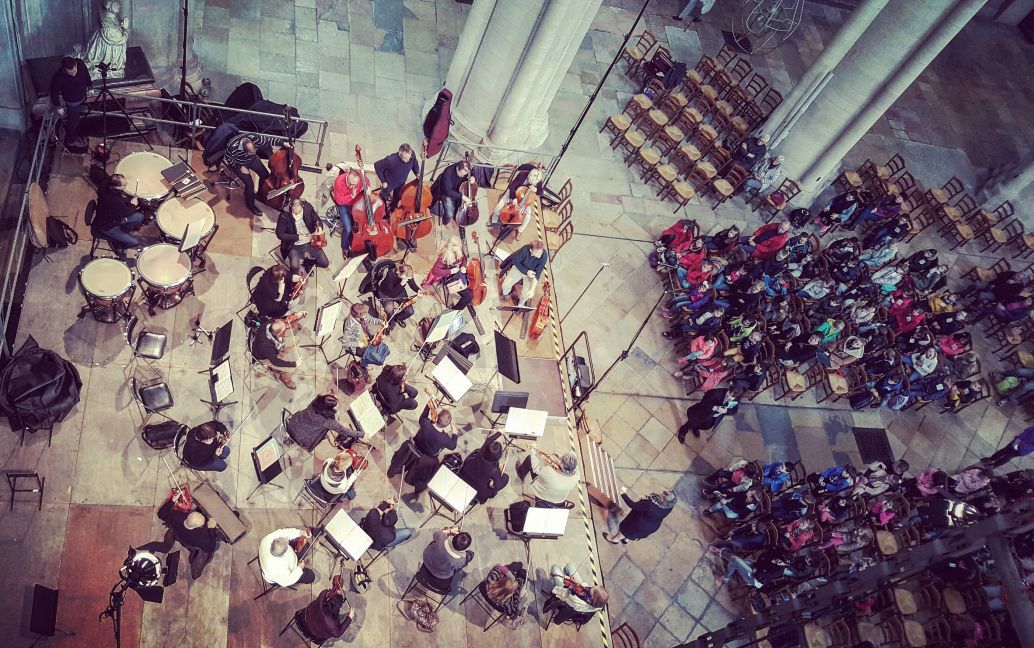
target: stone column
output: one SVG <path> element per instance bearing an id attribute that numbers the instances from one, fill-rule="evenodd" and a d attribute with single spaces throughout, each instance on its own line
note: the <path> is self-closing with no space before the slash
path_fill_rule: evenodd
<path id="1" fill-rule="evenodd" d="M 1034 158 L 1029 158 L 1024 162 L 1006 167 L 999 172 L 994 174 L 982 188 L 981 193 L 986 202 L 993 205 L 1005 201 L 1014 201 L 1014 207 L 1028 201 L 1015 202 L 1021 195 L 1028 193 L 1027 189 L 1034 188 Z M 1029 217 L 1024 219 L 1025 223 L 1029 226 L 1031 222 Z M 1025 210 L 1019 208 L 1017 211 L 1022 215 Z"/>
<path id="2" fill-rule="evenodd" d="M 465 24 L 446 79 L 446 87 L 454 93 L 452 113 L 459 134 L 474 141 L 503 148 L 532 149 L 540 145 L 548 134 L 548 109 L 602 0 L 567 0 L 560 2 L 545 0 L 478 0 L 474 5 Z"/>
<path id="3" fill-rule="evenodd" d="M 778 148 L 778 152 L 786 156 L 786 175 L 798 180 L 805 195 L 813 195 L 830 182 L 837 164 L 984 4 L 987 0 L 924 0 L 924 2 L 891 2 L 884 8 L 856 43 L 834 68 L 832 79 L 795 123 Z"/>
<path id="4" fill-rule="evenodd" d="M 182 53 L 183 20 L 182 11 L 182 0 L 132 0 L 132 10 L 130 22 L 130 45 L 141 46 L 149 61 L 158 86 L 164 88 L 174 95 L 179 92 L 180 68 Z M 200 27 L 203 4 L 191 0 L 188 10 L 189 20 L 187 58 L 187 80 L 194 86 L 195 90 L 199 88 L 200 71 L 198 58 L 193 49 L 194 35 Z"/>

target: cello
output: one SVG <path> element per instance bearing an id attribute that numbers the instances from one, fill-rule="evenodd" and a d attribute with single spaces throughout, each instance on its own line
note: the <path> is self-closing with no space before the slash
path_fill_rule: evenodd
<path id="1" fill-rule="evenodd" d="M 462 195 L 470 201 L 462 204 L 456 214 L 456 219 L 458 226 L 462 228 L 470 226 L 476 223 L 479 218 L 479 211 L 476 201 L 477 192 L 479 187 L 473 175 L 473 169 L 471 163 L 472 154 L 468 151 L 465 155 L 465 159 L 470 167 L 467 178 L 461 183 L 459 189 Z"/>
<path id="2" fill-rule="evenodd" d="M 375 253 L 375 258 L 389 254 L 395 245 L 395 237 L 385 221 L 386 208 L 382 199 L 371 192 L 368 179 L 364 170 L 361 146 L 355 145 L 355 154 L 362 185 L 363 196 L 356 200 L 352 208 L 352 216 L 354 223 L 354 233 L 350 250 L 353 255 L 360 254 L 367 252 L 367 242 L 373 246 Z"/>
<path id="3" fill-rule="evenodd" d="M 469 258 L 467 269 L 468 286 L 472 293 L 472 298 L 471 305 L 476 306 L 481 304 L 486 296 L 487 286 L 481 261 L 480 242 L 477 233 L 472 231 L 471 236 L 478 248 L 478 254 L 476 258 Z"/>
<path id="4" fill-rule="evenodd" d="M 294 138 L 289 136 L 293 131 L 291 124 L 290 106 L 285 104 L 283 109 L 287 127 L 288 138 L 281 148 L 270 156 L 268 163 L 270 174 L 258 189 L 256 196 L 258 200 L 275 209 L 280 210 L 293 199 L 301 197 L 305 189 L 304 180 L 297 174 L 302 164 L 301 158 L 294 150 Z"/>
<path id="5" fill-rule="evenodd" d="M 537 195 L 536 189 L 532 186 L 524 186 L 517 189 L 515 193 L 517 198 L 518 204 L 515 206 L 508 204 L 500 211 L 499 218 L 499 222 L 505 225 L 520 225 L 533 215 L 533 211 L 534 201 Z"/>
<path id="6" fill-rule="evenodd" d="M 543 295 L 539 301 L 537 308 L 534 314 L 529 328 L 528 337 L 531 339 L 538 339 L 544 331 L 547 322 L 549 318 L 550 300 L 550 284 L 546 280 L 543 284 Z"/>
<path id="7" fill-rule="evenodd" d="M 403 189 L 397 206 L 391 216 L 390 225 L 395 236 L 410 242 L 415 239 L 423 237 L 431 233 L 433 226 L 430 208 L 433 198 L 429 187 L 424 181 L 424 173 L 428 140 L 422 142 L 420 172 L 419 177 L 406 185 Z"/>

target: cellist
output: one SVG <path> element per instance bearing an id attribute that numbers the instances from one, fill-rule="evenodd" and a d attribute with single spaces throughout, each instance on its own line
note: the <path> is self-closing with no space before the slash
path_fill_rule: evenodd
<path id="1" fill-rule="evenodd" d="M 519 249 L 507 257 L 501 268 L 505 273 L 502 280 L 500 297 L 504 299 L 508 297 L 518 283 L 522 283 L 522 290 L 520 306 L 528 306 L 531 298 L 533 297 L 539 281 L 548 261 L 548 253 L 543 242 L 539 240 L 535 240 Z"/>
<path id="2" fill-rule="evenodd" d="M 456 294 L 458 300 L 451 308 L 455 310 L 461 310 L 467 307 L 473 300 L 473 294 L 468 285 L 468 280 L 466 275 L 467 261 L 463 250 L 462 243 L 458 236 L 453 236 L 440 248 L 435 262 L 422 284 L 425 289 L 440 284 L 446 285 L 448 294 Z"/>
<path id="3" fill-rule="evenodd" d="M 470 174 L 470 165 L 466 160 L 462 160 L 447 167 L 435 180 L 431 188 L 433 198 L 432 211 L 440 216 L 443 225 L 448 225 L 452 222 L 459 207 L 470 203 L 470 199 L 460 191 L 460 186 Z"/>
<path id="4" fill-rule="evenodd" d="M 223 153 L 223 163 L 238 177 L 244 188 L 244 195 L 247 208 L 257 217 L 263 214 L 255 205 L 256 187 L 248 170 L 253 171 L 258 175 L 258 187 L 263 184 L 270 174 L 259 158 L 260 153 L 268 158 L 272 153 L 269 138 L 241 133 L 229 139 Z"/>
<path id="5" fill-rule="evenodd" d="M 398 152 L 385 157 L 375 163 L 374 168 L 377 176 L 381 183 L 381 196 L 386 206 L 386 212 L 391 213 L 397 205 L 403 188 L 411 172 L 418 178 L 420 173 L 420 167 L 414 156 L 413 149 L 407 142 L 399 147 Z"/>
<path id="6" fill-rule="evenodd" d="M 292 274 L 291 283 L 300 282 L 305 259 L 311 259 L 318 268 L 329 268 L 329 260 L 323 249 L 312 244 L 313 238 L 325 235 L 321 222 L 311 204 L 303 199 L 295 198 L 288 203 L 289 207 L 279 214 L 276 227 L 277 238 L 281 241 L 280 252 L 290 267 Z"/>
<path id="7" fill-rule="evenodd" d="M 544 174 L 541 167 L 536 163 L 527 163 L 520 166 L 515 170 L 506 190 L 501 196 L 493 211 L 490 225 L 498 224 L 501 212 L 508 203 L 513 207 L 518 207 L 518 200 L 517 191 L 524 186 L 534 188 L 538 196 L 542 196 Z M 531 219 L 524 219 L 518 226 L 518 233 L 523 232 L 528 225 Z"/>

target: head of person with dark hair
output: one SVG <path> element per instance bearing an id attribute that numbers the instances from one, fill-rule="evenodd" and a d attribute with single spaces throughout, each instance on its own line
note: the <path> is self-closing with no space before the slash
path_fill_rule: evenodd
<path id="1" fill-rule="evenodd" d="M 311 404 L 312 409 L 325 418 L 334 418 L 336 415 L 336 409 L 338 404 L 338 400 L 336 396 L 332 394 L 322 394 L 315 397 Z"/>
<path id="2" fill-rule="evenodd" d="M 401 159 L 405 162 L 409 162 L 412 158 L 413 154 L 413 148 L 407 143 L 403 143 L 398 150 L 398 154 Z"/>
<path id="3" fill-rule="evenodd" d="M 389 382 L 394 385 L 401 385 L 407 373 L 405 365 L 392 365 L 387 368 Z"/>
<path id="4" fill-rule="evenodd" d="M 77 60 L 72 57 L 64 57 L 62 60 L 62 70 L 70 76 L 75 76 L 77 73 Z"/>
<path id="5" fill-rule="evenodd" d="M 453 536 L 451 542 L 452 548 L 458 551 L 464 551 L 468 549 L 472 543 L 472 539 L 470 534 L 466 532 L 459 532 Z"/>
<path id="6" fill-rule="evenodd" d="M 209 421 L 194 428 L 192 431 L 198 440 L 208 443 L 214 440 L 221 435 L 225 435 L 227 431 L 226 425 L 218 421 Z"/>
<path id="7" fill-rule="evenodd" d="M 501 459 L 503 452 L 503 445 L 497 441 L 493 441 L 483 448 L 481 452 L 484 459 L 491 462 L 497 462 Z"/>
<path id="8" fill-rule="evenodd" d="M 469 174 L 471 169 L 470 164 L 464 160 L 457 163 L 456 170 L 458 177 L 465 177 Z"/>

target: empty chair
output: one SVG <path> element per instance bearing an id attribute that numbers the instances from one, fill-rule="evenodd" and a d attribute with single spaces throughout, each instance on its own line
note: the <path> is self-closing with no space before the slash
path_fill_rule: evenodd
<path id="1" fill-rule="evenodd" d="M 645 61 L 647 56 L 653 48 L 657 41 L 655 36 L 650 31 L 645 31 L 634 42 L 625 47 L 619 57 L 619 61 L 625 61 L 629 64 L 625 72 L 630 75 Z"/>

